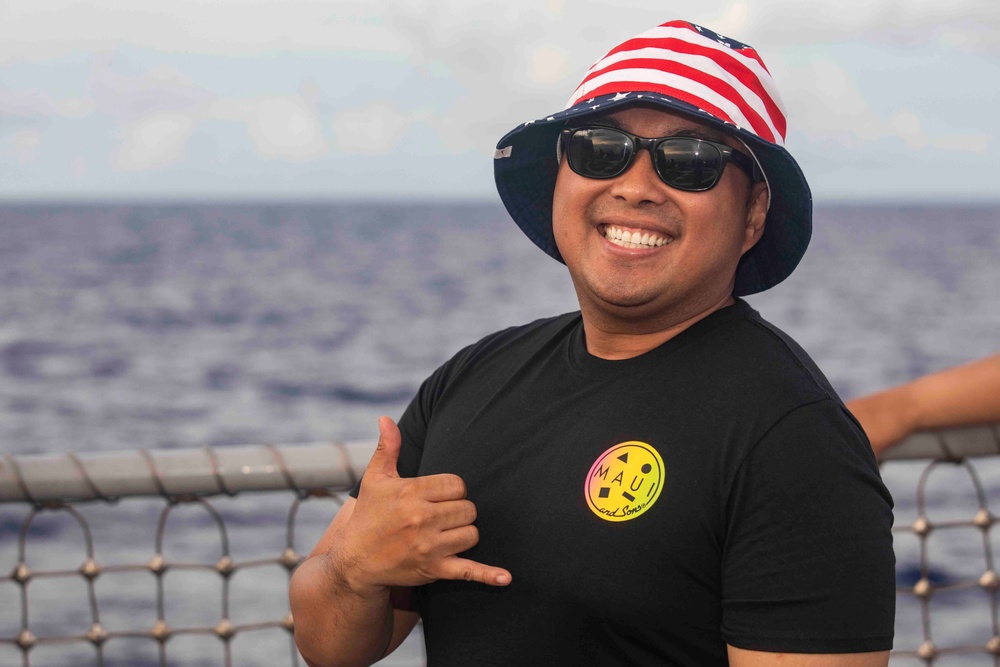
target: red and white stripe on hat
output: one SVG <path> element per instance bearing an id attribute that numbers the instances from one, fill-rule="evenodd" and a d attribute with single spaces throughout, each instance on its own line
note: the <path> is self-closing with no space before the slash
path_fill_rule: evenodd
<path id="1" fill-rule="evenodd" d="M 720 119 L 747 130 L 772 143 L 783 145 L 786 131 L 785 112 L 772 77 L 753 48 L 686 21 L 671 21 L 643 33 L 617 46 L 592 66 L 570 99 L 567 109 L 586 99 L 613 93 L 657 93 L 684 101 Z"/>

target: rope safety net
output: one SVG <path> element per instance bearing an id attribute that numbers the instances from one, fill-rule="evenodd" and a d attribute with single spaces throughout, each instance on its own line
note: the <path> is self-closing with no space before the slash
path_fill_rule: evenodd
<path id="1" fill-rule="evenodd" d="M 373 443 L 265 446 L 4 457 L 0 465 L 0 665 L 132 665 L 304 665 L 292 641 L 293 620 L 287 603 L 287 584 L 292 572 L 321 534 L 370 458 Z M 1000 624 L 997 601 L 1000 580 L 994 556 L 1000 544 L 992 529 L 998 518 L 989 504 L 1000 497 L 1000 425 L 916 435 L 888 453 L 881 472 L 896 502 L 894 536 L 897 561 L 897 622 L 891 665 L 1000 665 Z M 418 631 L 385 664 L 423 665 Z"/>

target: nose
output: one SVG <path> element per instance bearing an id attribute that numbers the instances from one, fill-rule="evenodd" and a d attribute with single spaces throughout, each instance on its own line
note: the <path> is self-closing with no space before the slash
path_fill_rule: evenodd
<path id="1" fill-rule="evenodd" d="M 651 204 L 664 204 L 667 200 L 667 187 L 656 172 L 650 152 L 644 149 L 638 149 L 631 165 L 621 174 L 613 179 L 609 193 L 615 197 L 633 206 L 639 207 Z"/>

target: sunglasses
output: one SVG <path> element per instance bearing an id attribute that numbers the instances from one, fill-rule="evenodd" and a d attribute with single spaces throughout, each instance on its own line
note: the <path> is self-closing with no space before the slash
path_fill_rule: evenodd
<path id="1" fill-rule="evenodd" d="M 642 138 L 620 129 L 603 126 L 564 129 L 560 135 L 561 145 L 571 169 L 580 176 L 596 179 L 612 179 L 625 172 L 631 165 L 638 150 L 645 149 L 650 153 L 656 172 L 664 183 L 676 189 L 689 192 L 709 191 L 719 182 L 726 164 L 731 162 L 748 174 L 754 184 L 763 178 L 759 168 L 753 159 L 725 144 L 692 137 L 678 136 L 655 138 Z"/>

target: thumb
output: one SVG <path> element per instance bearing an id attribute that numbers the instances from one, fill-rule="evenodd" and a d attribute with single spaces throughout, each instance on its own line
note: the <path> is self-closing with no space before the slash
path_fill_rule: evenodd
<path id="1" fill-rule="evenodd" d="M 401 442 L 401 435 L 398 427 L 392 419 L 386 416 L 381 416 L 378 422 L 380 435 L 375 452 L 368 465 L 366 472 L 374 472 L 381 476 L 398 478 L 397 464 Z"/>

